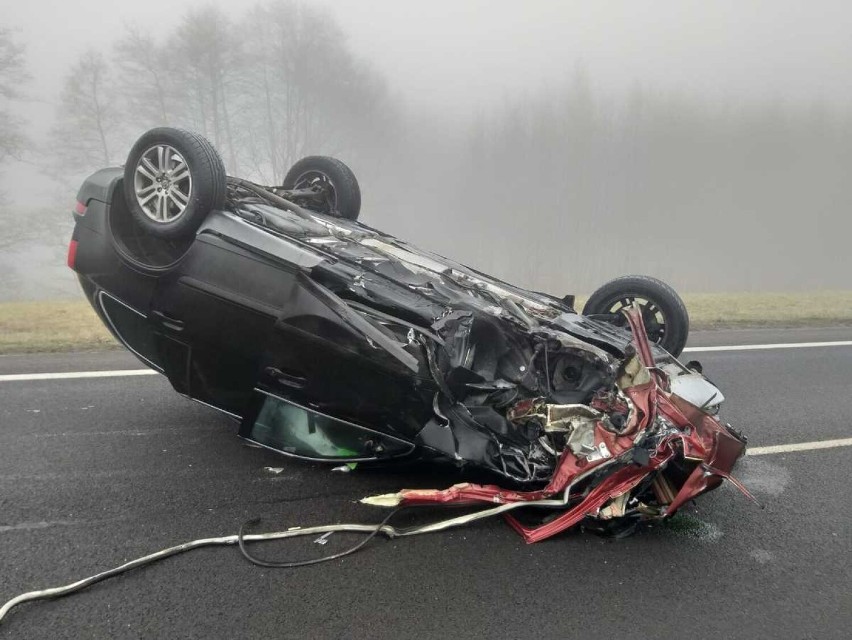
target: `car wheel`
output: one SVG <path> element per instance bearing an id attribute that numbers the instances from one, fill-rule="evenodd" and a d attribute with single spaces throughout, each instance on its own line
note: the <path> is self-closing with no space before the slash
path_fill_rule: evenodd
<path id="1" fill-rule="evenodd" d="M 326 156 L 308 156 L 296 162 L 288 172 L 284 179 L 283 188 L 289 190 L 310 189 L 315 187 L 324 188 L 327 194 L 327 203 L 320 212 L 356 221 L 360 212 L 361 200 L 360 187 L 354 174 L 348 166 L 338 159 Z"/>
<path id="2" fill-rule="evenodd" d="M 226 190 L 226 175 L 223 162 L 211 143 L 203 137 L 190 131 L 167 127 L 151 129 L 140 137 L 130 151 L 124 171 L 124 191 L 126 202 L 135 221 L 150 234 L 167 239 L 185 238 L 195 233 L 210 211 L 224 205 Z"/>
<path id="3" fill-rule="evenodd" d="M 689 317 L 683 301 L 673 289 L 660 280 L 647 276 L 636 275 L 617 278 L 603 285 L 590 296 L 583 309 L 583 315 L 593 316 L 623 327 L 627 325 L 626 319 L 621 311 L 633 303 L 640 308 L 648 337 L 674 356 L 679 356 L 687 342 L 689 327 Z"/>

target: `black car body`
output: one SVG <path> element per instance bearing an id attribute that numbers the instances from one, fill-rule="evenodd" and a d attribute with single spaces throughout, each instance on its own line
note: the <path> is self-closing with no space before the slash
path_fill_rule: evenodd
<path id="1" fill-rule="evenodd" d="M 285 454 L 312 459 L 351 461 L 434 458 L 487 471 L 507 486 L 540 487 L 550 484 L 569 453 L 591 464 L 620 456 L 595 439 L 594 430 L 604 428 L 621 438 L 632 428 L 638 434 L 627 449 L 643 446 L 653 460 L 665 431 L 667 446 L 679 426 L 672 417 L 643 416 L 628 388 L 652 384 L 644 379 L 622 384 L 632 363 L 642 367 L 666 394 L 677 386 L 680 398 L 710 417 L 722 403 L 722 394 L 699 373 L 684 366 L 663 349 L 621 327 L 576 313 L 571 296 L 564 299 L 524 290 L 410 245 L 353 220 L 278 203 L 275 196 L 234 180 L 222 207 L 211 210 L 194 233 L 179 239 L 151 237 L 129 216 L 124 169 L 104 169 L 89 177 L 80 189 L 69 261 L 93 307 L 118 340 L 147 365 L 165 374 L 176 391 L 241 420 L 240 436 Z M 717 478 L 726 477 L 745 442 L 712 417 L 706 456 L 690 462 L 682 449 L 676 461 L 660 460 L 670 484 L 656 507 L 662 516 L 696 469 L 710 459 L 721 433 L 735 443 L 724 466 L 714 467 Z M 691 496 L 716 485 L 691 487 Z M 640 490 L 653 495 L 650 479 Z M 648 479 L 654 466 L 646 460 Z"/>

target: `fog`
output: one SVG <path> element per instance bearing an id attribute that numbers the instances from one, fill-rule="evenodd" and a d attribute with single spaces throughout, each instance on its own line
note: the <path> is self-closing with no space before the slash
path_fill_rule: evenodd
<path id="1" fill-rule="evenodd" d="M 362 221 L 519 284 L 557 294 L 587 292 L 616 274 L 645 273 L 666 279 L 682 291 L 849 289 L 852 266 L 848 253 L 852 191 L 848 177 L 852 159 L 852 8 L 847 2 L 735 1 L 600 2 L 463 0 L 415 3 L 389 0 L 342 0 L 319 3 L 150 0 L 143 2 L 0 0 L 1 29 L 21 52 L 22 67 L 4 76 L 0 57 L 0 89 L 1 299 L 76 296 L 75 281 L 62 262 L 76 189 L 83 176 L 106 163 L 121 164 L 133 139 L 150 126 L 168 124 L 197 129 L 214 140 L 232 174 L 272 182 L 301 154 L 336 154 L 356 170 L 364 195 Z M 260 83 L 274 92 L 297 93 L 305 121 L 299 126 L 285 125 L 259 108 Z M 191 50 L 216 56 L 218 72 L 195 82 L 205 65 L 191 62 Z M 103 70 L 98 92 L 104 106 L 96 124 L 91 114 L 92 72 Z M 284 66 L 294 59 L 308 75 L 286 75 Z M 206 41 L 200 25 L 208 25 L 216 35 Z"/>

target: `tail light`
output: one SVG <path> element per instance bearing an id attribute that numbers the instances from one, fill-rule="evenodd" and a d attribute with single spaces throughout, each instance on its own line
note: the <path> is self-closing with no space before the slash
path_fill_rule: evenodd
<path id="1" fill-rule="evenodd" d="M 67 266 L 73 270 L 76 270 L 76 257 L 78 245 L 78 241 L 73 237 L 77 235 L 75 227 L 75 232 L 73 235 L 68 247 L 67 260 Z M 74 216 L 84 216 L 87 210 L 87 206 L 84 202 L 76 201 L 74 209 Z"/>
<path id="2" fill-rule="evenodd" d="M 76 256 L 78 244 L 77 240 L 72 239 L 69 244 L 67 258 L 67 266 L 73 270 L 76 270 Z"/>

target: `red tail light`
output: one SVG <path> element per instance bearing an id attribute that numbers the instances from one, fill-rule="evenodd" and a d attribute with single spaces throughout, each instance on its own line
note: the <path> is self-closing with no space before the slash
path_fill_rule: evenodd
<path id="1" fill-rule="evenodd" d="M 85 215 L 85 214 L 87 210 L 87 205 L 83 203 L 78 201 L 75 205 L 74 212 L 79 215 Z"/>
<path id="2" fill-rule="evenodd" d="M 67 258 L 67 266 L 73 270 L 75 270 L 77 248 L 78 246 L 78 241 L 72 239 L 69 244 Z"/>

